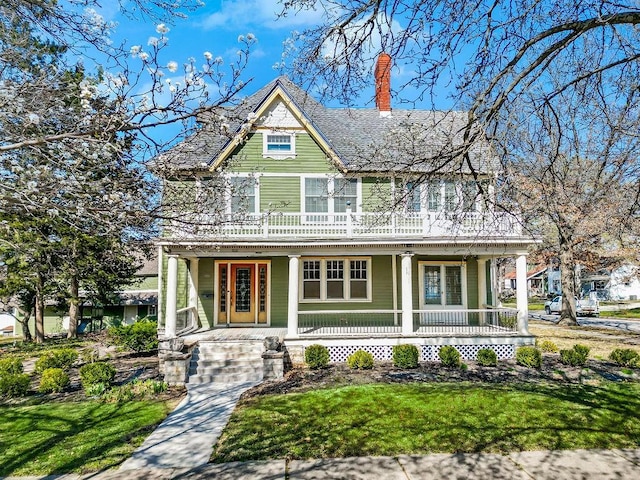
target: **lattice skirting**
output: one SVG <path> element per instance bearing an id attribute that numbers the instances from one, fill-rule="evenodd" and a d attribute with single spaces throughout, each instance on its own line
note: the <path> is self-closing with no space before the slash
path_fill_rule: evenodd
<path id="1" fill-rule="evenodd" d="M 348 356 L 360 349 L 371 353 L 376 360 L 383 361 L 387 361 L 392 360 L 392 345 L 364 345 L 360 346 L 356 345 L 350 345 L 348 346 L 328 346 L 330 357 L 330 362 L 341 363 L 346 361 Z M 510 359 L 515 357 L 515 346 L 510 344 L 502 345 L 492 345 L 489 344 L 485 345 L 453 345 L 460 353 L 462 358 L 466 360 L 475 360 L 480 349 L 487 348 L 492 349 L 500 360 Z M 438 353 L 441 346 L 437 345 L 423 345 L 419 347 L 421 354 L 421 361 L 439 361 Z"/>

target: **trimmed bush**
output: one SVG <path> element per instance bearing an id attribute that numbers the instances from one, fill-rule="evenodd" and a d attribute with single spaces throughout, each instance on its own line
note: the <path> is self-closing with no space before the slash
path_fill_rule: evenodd
<path id="1" fill-rule="evenodd" d="M 628 348 L 623 349 L 617 348 L 612 351 L 609 356 L 609 360 L 610 360 L 620 366 L 625 367 L 636 367 L 640 366 L 640 354 L 633 350 Z"/>
<path id="2" fill-rule="evenodd" d="M 61 368 L 50 368 L 43 371 L 39 388 L 40 393 L 58 393 L 64 390 L 69 385 L 70 381 L 68 374 Z"/>
<path id="3" fill-rule="evenodd" d="M 559 350 L 558 346 L 552 341 L 548 340 L 544 340 L 537 345 L 539 349 L 543 352 L 552 353 L 557 353 Z"/>
<path id="4" fill-rule="evenodd" d="M 460 367 L 461 362 L 460 358 L 460 354 L 456 348 L 450 345 L 446 345 L 441 347 L 438 353 L 440 359 L 442 364 L 447 367 Z"/>
<path id="5" fill-rule="evenodd" d="M 576 366 L 580 366 L 585 365 L 590 351 L 589 347 L 583 346 L 585 345 L 576 344 L 572 349 L 568 350 L 560 350 L 561 362 L 566 365 Z"/>
<path id="6" fill-rule="evenodd" d="M 35 370 L 38 374 L 44 372 L 44 370 L 52 368 L 60 368 L 64 370 L 68 369 L 78 358 L 78 354 L 76 350 L 68 348 L 63 348 L 61 349 L 48 351 L 44 352 L 36 362 L 35 366 Z"/>
<path id="7" fill-rule="evenodd" d="M 536 348 L 532 346 L 524 346 L 517 349 L 516 354 L 516 361 L 518 364 L 526 367 L 539 369 L 542 365 L 542 355 L 540 351 Z"/>
<path id="8" fill-rule="evenodd" d="M 322 345 L 315 344 L 304 349 L 305 362 L 310 369 L 319 369 L 327 367 L 330 359 L 328 349 Z"/>
<path id="9" fill-rule="evenodd" d="M 116 369 L 111 364 L 103 362 L 92 363 L 83 365 L 79 370 L 82 385 L 88 396 L 89 394 L 89 390 L 92 385 L 101 384 L 105 385 L 105 389 L 110 385 L 114 378 L 116 373 Z"/>
<path id="10" fill-rule="evenodd" d="M 10 375 L 21 374 L 23 371 L 23 366 L 22 362 L 19 358 L 15 357 L 8 357 L 6 358 L 0 359 L 0 376 L 6 375 Z"/>
<path id="11" fill-rule="evenodd" d="M 483 348 L 478 351 L 477 356 L 477 361 L 480 365 L 485 366 L 497 366 L 497 355 L 495 351 L 489 348 Z"/>
<path id="12" fill-rule="evenodd" d="M 115 326 L 108 329 L 107 334 L 110 343 L 136 352 L 145 352 L 154 350 L 158 348 L 157 322 L 144 319 L 130 325 Z"/>
<path id="13" fill-rule="evenodd" d="M 17 374 L 8 374 L 0 375 L 0 396 L 13 397 L 24 396 L 27 394 L 30 382 L 30 375 L 19 373 Z"/>
<path id="14" fill-rule="evenodd" d="M 393 347 L 393 362 L 395 367 L 406 369 L 418 368 L 419 358 L 419 353 L 418 348 L 414 345 L 406 344 L 404 345 L 397 345 Z"/>
<path id="15" fill-rule="evenodd" d="M 347 357 L 347 364 L 349 368 L 354 369 L 372 369 L 374 364 L 374 359 L 372 354 L 363 350 L 358 350 Z"/>

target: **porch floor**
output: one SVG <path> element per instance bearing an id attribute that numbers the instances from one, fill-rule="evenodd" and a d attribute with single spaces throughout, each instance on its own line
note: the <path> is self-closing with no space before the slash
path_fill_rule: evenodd
<path id="1" fill-rule="evenodd" d="M 410 334 L 402 334 L 402 326 L 388 327 L 328 327 L 321 327 L 299 328 L 299 335 L 302 337 L 325 336 L 360 336 L 364 335 L 383 336 L 404 336 L 408 337 L 417 336 L 445 336 L 454 335 L 477 336 L 518 336 L 519 333 L 503 327 L 490 325 L 474 326 L 446 325 L 433 325 L 429 326 L 421 326 L 416 329 Z"/>
<path id="2" fill-rule="evenodd" d="M 192 345 L 202 341 L 222 342 L 227 341 L 262 341 L 269 336 L 278 336 L 282 342 L 288 330 L 286 328 L 254 327 L 222 327 L 222 328 L 206 329 L 201 329 L 184 336 L 185 345 Z"/>

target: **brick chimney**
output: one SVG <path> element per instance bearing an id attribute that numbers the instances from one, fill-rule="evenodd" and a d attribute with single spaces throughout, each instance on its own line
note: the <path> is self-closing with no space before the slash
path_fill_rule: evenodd
<path id="1" fill-rule="evenodd" d="M 375 97 L 376 105 L 380 112 L 380 116 L 390 116 L 391 112 L 391 88 L 390 84 L 391 76 L 391 71 L 392 60 L 390 55 L 386 53 L 381 53 L 377 60 L 374 72 L 376 92 L 375 93 Z"/>

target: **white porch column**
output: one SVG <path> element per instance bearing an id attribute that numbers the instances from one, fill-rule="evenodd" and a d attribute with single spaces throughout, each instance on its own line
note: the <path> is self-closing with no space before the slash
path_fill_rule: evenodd
<path id="1" fill-rule="evenodd" d="M 189 264 L 189 298 L 188 307 L 195 309 L 193 321 L 197 324 L 198 312 L 198 302 L 199 298 L 198 293 L 199 262 L 199 258 L 195 257 L 190 259 Z"/>
<path id="2" fill-rule="evenodd" d="M 401 261 L 402 309 L 402 334 L 413 334 L 413 309 L 412 286 L 412 260 L 413 254 L 409 253 L 401 254 Z"/>
<path id="3" fill-rule="evenodd" d="M 299 255 L 289 255 L 289 276 L 288 299 L 288 322 L 287 337 L 298 337 L 298 314 L 299 292 Z"/>
<path id="4" fill-rule="evenodd" d="M 178 283 L 177 279 L 178 269 L 178 256 L 173 254 L 167 255 L 168 261 L 166 292 L 165 317 L 165 337 L 172 338 L 176 337 L 177 313 L 177 289 Z"/>
<path id="5" fill-rule="evenodd" d="M 527 281 L 527 268 L 526 255 L 519 255 L 516 259 L 516 304 L 518 312 L 518 332 L 521 334 L 528 335 L 528 304 Z"/>

